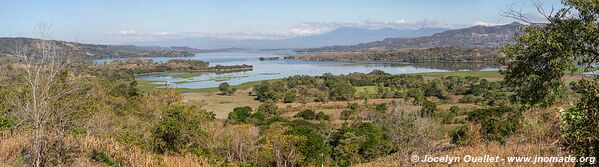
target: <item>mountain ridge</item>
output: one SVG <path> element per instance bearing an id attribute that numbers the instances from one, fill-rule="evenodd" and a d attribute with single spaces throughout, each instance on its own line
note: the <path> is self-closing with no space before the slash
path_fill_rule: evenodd
<path id="1" fill-rule="evenodd" d="M 456 46 L 480 48 L 498 48 L 505 44 L 513 41 L 513 37 L 520 32 L 519 29 L 526 26 L 517 22 L 504 25 L 492 26 L 485 26 L 479 25 L 461 29 L 448 30 L 443 32 L 432 34 L 434 35 L 412 38 L 387 38 L 383 40 L 365 43 L 361 43 L 356 45 L 338 46 L 329 46 L 317 48 L 301 49 L 295 49 L 299 52 L 354 52 L 373 51 L 396 50 L 401 49 L 426 48 Z"/>

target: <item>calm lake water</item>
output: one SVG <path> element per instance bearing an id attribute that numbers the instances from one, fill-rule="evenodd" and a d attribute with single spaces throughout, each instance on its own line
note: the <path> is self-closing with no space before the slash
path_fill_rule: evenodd
<path id="1" fill-rule="evenodd" d="M 182 78 L 177 75 L 186 73 L 177 72 L 166 74 L 159 74 L 141 75 L 138 79 L 153 81 L 157 83 L 162 83 L 166 82 L 170 87 L 181 88 L 203 88 L 216 87 L 223 82 L 227 82 L 232 85 L 236 85 L 247 82 L 283 78 L 295 75 L 304 75 L 317 76 L 325 73 L 340 74 L 347 74 L 355 72 L 368 73 L 376 69 L 380 70 L 393 74 L 402 74 L 432 72 L 460 71 L 469 70 L 482 70 L 484 71 L 497 70 L 497 66 L 490 63 L 421 63 L 417 64 L 382 62 L 362 62 L 354 63 L 346 62 L 312 61 L 286 60 L 282 58 L 295 53 L 288 51 L 279 51 L 257 52 L 227 52 L 199 53 L 192 57 L 177 58 L 163 57 L 148 58 L 157 62 L 161 62 L 173 59 L 192 59 L 210 62 L 210 66 L 221 65 L 239 65 L 244 64 L 253 65 L 253 71 L 229 73 L 203 73 L 200 75 L 189 78 Z M 258 57 L 281 57 L 277 60 L 267 61 L 259 61 Z M 100 63 L 119 59 L 97 59 L 95 63 Z"/>

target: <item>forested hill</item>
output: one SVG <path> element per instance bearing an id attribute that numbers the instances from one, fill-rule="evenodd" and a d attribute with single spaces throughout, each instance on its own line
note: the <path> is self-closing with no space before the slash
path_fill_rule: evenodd
<path id="1" fill-rule="evenodd" d="M 302 52 L 352 52 L 375 51 L 395 50 L 399 49 L 418 48 L 429 48 L 438 47 L 457 46 L 471 48 L 497 48 L 507 43 L 511 42 L 513 38 L 516 34 L 521 32 L 519 29 L 525 25 L 515 22 L 514 23 L 497 26 L 482 26 L 480 25 L 462 29 L 450 30 L 429 36 L 413 38 L 388 38 L 384 40 L 348 46 L 332 46 L 308 49 L 300 49 L 295 51 Z"/>
<path id="2" fill-rule="evenodd" d="M 167 47 L 145 46 L 123 45 L 105 45 L 87 44 L 72 42 L 49 40 L 45 40 L 30 38 L 0 38 L 0 56 L 9 55 L 13 55 L 18 48 L 27 48 L 30 52 L 38 48 L 37 43 L 42 42 L 49 44 L 59 50 L 73 56 L 78 56 L 92 58 L 125 57 L 148 57 L 165 56 L 169 57 L 190 56 L 198 52 L 205 52 L 207 51 L 186 47 Z"/>

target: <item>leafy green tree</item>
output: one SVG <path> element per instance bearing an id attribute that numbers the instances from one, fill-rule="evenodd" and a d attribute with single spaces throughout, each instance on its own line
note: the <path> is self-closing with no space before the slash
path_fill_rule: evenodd
<path id="1" fill-rule="evenodd" d="M 336 82 L 338 83 L 332 84 L 330 92 L 330 97 L 335 100 L 350 100 L 354 97 L 355 91 L 355 90 L 352 85 L 348 82 Z"/>
<path id="2" fill-rule="evenodd" d="M 246 106 L 244 107 L 237 107 L 233 109 L 233 112 L 230 112 L 228 115 L 228 119 L 234 122 L 246 122 L 249 117 L 251 116 L 252 109 L 250 106 Z"/>
<path id="3" fill-rule="evenodd" d="M 232 95 L 236 90 L 236 88 L 231 87 L 228 82 L 224 82 L 218 85 L 220 86 L 219 87 L 218 86 L 219 92 L 220 90 L 223 95 Z"/>
<path id="4" fill-rule="evenodd" d="M 305 140 L 298 145 L 299 150 L 304 158 L 299 164 L 306 166 L 315 165 L 324 165 L 330 156 L 330 150 L 329 146 L 326 141 L 324 136 L 321 134 L 322 130 L 318 125 L 313 124 L 306 121 L 296 121 L 289 124 L 292 128 L 284 134 L 302 136 Z"/>
<path id="5" fill-rule="evenodd" d="M 560 117 L 565 123 L 561 125 L 562 135 L 565 140 L 565 147 L 575 151 L 580 156 L 593 156 L 597 157 L 599 153 L 599 120 L 599 95 L 599 87 L 597 82 L 594 83 L 588 80 L 581 80 L 579 84 L 581 88 L 578 91 L 582 97 L 575 107 L 569 109 L 563 113 Z"/>
<path id="6" fill-rule="evenodd" d="M 365 161 L 360 153 L 361 144 L 365 142 L 366 142 L 366 138 L 363 136 L 357 136 L 351 132 L 350 132 L 343 134 L 342 138 L 339 142 L 339 146 L 338 144 L 334 149 L 334 158 L 339 166 L 349 166 L 357 164 Z"/>
<path id="7" fill-rule="evenodd" d="M 498 141 L 504 143 L 507 138 L 518 130 L 521 125 L 520 120 L 521 122 L 522 117 L 521 112 L 510 107 L 504 106 L 499 106 L 501 107 L 478 109 L 470 112 L 468 116 L 468 120 L 477 123 L 481 125 L 481 133 L 486 141 Z"/>
<path id="8" fill-rule="evenodd" d="M 548 106 L 563 96 L 564 86 L 562 78 L 567 72 L 571 73 L 577 70 L 577 66 L 589 67 L 599 62 L 599 42 L 597 38 L 599 34 L 599 2 L 584 0 L 563 0 L 565 7 L 547 15 L 548 24 L 526 26 L 524 34 L 515 38 L 515 43 L 507 45 L 502 49 L 506 56 L 500 61 L 508 67 L 503 71 L 505 84 L 514 88 L 513 100 L 531 106 Z M 599 79 L 596 75 L 592 81 L 580 81 L 586 84 L 582 90 L 578 90 L 582 98 L 577 102 L 576 107 L 563 113 L 561 118 L 564 122 L 562 126 L 562 133 L 567 147 L 580 156 L 591 156 L 598 157 L 597 145 L 599 137 L 597 133 L 599 127 L 596 122 L 598 97 L 596 91 L 599 86 Z M 514 14 L 510 16 L 520 16 Z"/>
<path id="9" fill-rule="evenodd" d="M 162 111 L 162 119 L 153 126 L 152 134 L 155 152 L 163 153 L 169 151 L 173 151 L 179 153 L 184 152 L 190 149 L 199 147 L 207 133 L 201 130 L 201 121 L 206 119 L 205 115 L 201 115 L 202 111 L 197 110 L 195 107 L 189 107 L 178 105 L 174 105 L 168 106 Z"/>
<path id="10" fill-rule="evenodd" d="M 386 133 L 378 124 L 372 123 L 359 123 L 350 127 L 344 127 L 332 135 L 331 144 L 333 147 L 333 157 L 337 164 L 341 166 L 347 166 L 353 163 L 365 162 L 380 157 L 388 155 L 392 150 L 392 145 L 388 138 Z"/>

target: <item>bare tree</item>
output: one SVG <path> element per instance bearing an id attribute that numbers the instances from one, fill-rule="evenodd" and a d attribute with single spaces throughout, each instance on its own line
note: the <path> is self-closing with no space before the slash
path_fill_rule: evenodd
<path id="1" fill-rule="evenodd" d="M 69 56 L 60 51 L 58 47 L 49 40 L 51 36 L 49 32 L 51 26 L 43 24 L 39 24 L 36 28 L 41 39 L 37 39 L 30 43 L 16 47 L 15 55 L 21 60 L 24 73 L 23 79 L 25 88 L 18 102 L 20 122 L 16 125 L 26 127 L 31 130 L 30 137 L 31 145 L 29 151 L 32 166 L 43 166 L 44 160 L 44 153 L 48 142 L 48 138 L 53 132 L 53 127 L 60 125 L 61 109 L 56 105 L 62 97 L 67 95 L 69 91 L 67 87 L 62 86 L 63 83 L 59 81 L 61 76 L 70 62 Z"/>
<path id="2" fill-rule="evenodd" d="M 501 11 L 500 15 L 504 17 L 511 18 L 525 23 L 531 25 L 533 25 L 539 23 L 532 19 L 526 14 L 522 12 L 522 8 L 518 9 L 515 6 L 515 4 L 511 4 L 510 6 L 506 7 L 506 9 Z M 554 13 L 554 9 L 553 7 L 547 12 L 544 7 L 544 3 L 541 1 L 532 0 L 531 2 L 539 14 L 545 18 L 547 20 L 549 20 Z"/>

